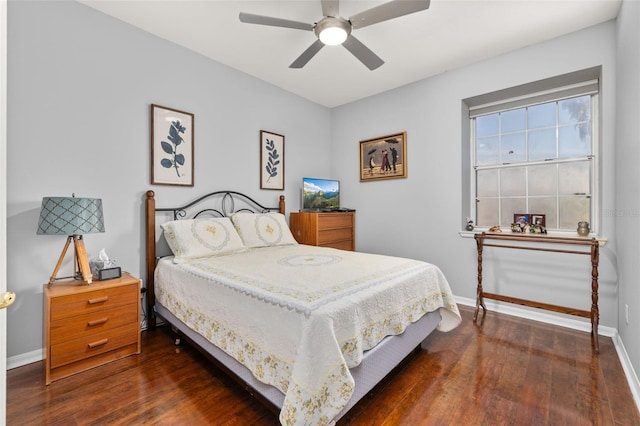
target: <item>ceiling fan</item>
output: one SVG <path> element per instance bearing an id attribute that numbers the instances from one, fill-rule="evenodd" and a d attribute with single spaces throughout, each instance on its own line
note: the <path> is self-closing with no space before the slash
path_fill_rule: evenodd
<path id="1" fill-rule="evenodd" d="M 381 66 L 384 61 L 352 35 L 353 30 L 427 9 L 430 4 L 430 0 L 399 0 L 391 1 L 356 14 L 347 19 L 339 16 L 339 0 L 321 0 L 323 17 L 317 22 L 312 24 L 278 18 L 240 12 L 239 16 L 240 22 L 312 31 L 319 38 L 297 58 L 289 67 L 294 68 L 301 68 L 309 62 L 320 50 L 325 45 L 337 45 L 341 44 L 368 68 L 374 70 Z"/>

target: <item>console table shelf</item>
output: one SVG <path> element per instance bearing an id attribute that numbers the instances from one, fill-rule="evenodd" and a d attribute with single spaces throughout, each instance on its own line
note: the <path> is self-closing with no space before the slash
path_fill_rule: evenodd
<path id="1" fill-rule="evenodd" d="M 598 338 L 598 323 L 599 319 L 598 296 L 599 241 L 595 238 L 560 237 L 541 235 L 527 235 L 495 233 L 483 233 L 473 235 L 477 243 L 478 263 L 478 277 L 476 301 L 474 316 L 476 322 L 480 306 L 486 314 L 487 309 L 484 303 L 484 298 L 572 315 L 588 318 L 591 320 L 591 331 L 592 341 L 596 351 L 599 351 Z M 483 247 L 492 247 L 585 255 L 591 256 L 591 310 L 584 310 L 523 299 L 483 291 L 482 278 Z"/>

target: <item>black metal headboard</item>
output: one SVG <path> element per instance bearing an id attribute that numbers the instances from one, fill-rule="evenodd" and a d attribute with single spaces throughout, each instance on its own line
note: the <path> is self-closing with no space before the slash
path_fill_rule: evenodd
<path id="1" fill-rule="evenodd" d="M 206 214 L 221 217 L 226 217 L 238 212 L 250 212 L 263 213 L 275 211 L 285 214 L 285 197 L 280 194 L 278 207 L 266 207 L 247 195 L 234 191 L 216 191 L 202 196 L 197 199 L 182 206 L 163 208 L 155 208 L 155 192 L 150 190 L 146 192 L 146 212 L 145 216 L 146 228 L 146 266 L 147 274 L 146 278 L 148 319 L 147 326 L 150 330 L 155 328 L 155 314 L 153 308 L 155 303 L 154 282 L 154 272 L 157 258 L 156 251 L 156 216 L 160 211 L 172 214 L 174 220 L 199 217 Z M 212 204 L 213 207 L 201 208 L 207 203 Z"/>
<path id="2" fill-rule="evenodd" d="M 189 209 L 212 199 L 217 199 L 218 207 L 205 208 L 194 213 L 189 217 L 196 218 L 205 214 L 209 214 L 219 217 L 226 217 L 238 212 L 251 212 L 264 213 L 272 211 L 280 211 L 282 207 L 266 207 L 256 201 L 252 198 L 244 194 L 234 191 L 216 191 L 205 195 L 183 206 L 166 208 L 156 208 L 155 212 L 171 212 L 174 220 L 187 218 L 189 213 Z M 240 204 L 240 207 L 236 208 L 236 204 Z M 281 196 L 281 200 L 284 201 L 284 196 Z"/>

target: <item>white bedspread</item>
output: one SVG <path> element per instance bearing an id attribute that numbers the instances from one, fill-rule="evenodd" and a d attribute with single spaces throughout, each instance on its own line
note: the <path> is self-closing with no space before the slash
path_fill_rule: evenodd
<path id="1" fill-rule="evenodd" d="M 407 325 L 415 321 L 428 312 L 440 309 L 442 317 L 438 330 L 447 331 L 456 327 L 461 320 L 449 286 L 442 272 L 434 265 L 414 260 L 301 245 L 288 245 L 249 250 L 231 255 L 195 259 L 176 264 L 169 258 L 162 259 L 156 270 L 156 299 L 182 321 L 243 364 L 260 380 L 281 390 L 286 395 L 279 421 L 285 425 L 327 425 L 348 401 L 353 391 L 354 383 L 348 369 L 359 364 L 365 351 L 373 347 L 386 336 L 402 333 Z"/>

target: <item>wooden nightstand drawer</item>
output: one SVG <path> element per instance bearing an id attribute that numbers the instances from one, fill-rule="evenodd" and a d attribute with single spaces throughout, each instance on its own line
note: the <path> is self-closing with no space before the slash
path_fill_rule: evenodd
<path id="1" fill-rule="evenodd" d="M 132 300 L 138 301 L 139 288 L 137 284 L 133 284 L 111 288 L 97 289 L 94 291 L 81 293 L 58 297 L 52 300 L 51 305 L 51 321 L 75 316 L 86 313 L 109 309 L 127 304 L 131 304 Z"/>
<path id="2" fill-rule="evenodd" d="M 138 322 L 111 330 L 88 335 L 81 338 L 54 345 L 51 346 L 51 368 L 53 369 L 63 365 L 107 352 L 131 344 L 137 343 L 137 336 L 140 332 Z"/>
<path id="3" fill-rule="evenodd" d="M 137 324 L 138 320 L 135 306 L 130 306 L 126 305 L 122 308 L 88 313 L 75 317 L 71 317 L 51 322 L 50 331 L 50 342 L 52 345 L 90 335 L 134 323 Z"/>

